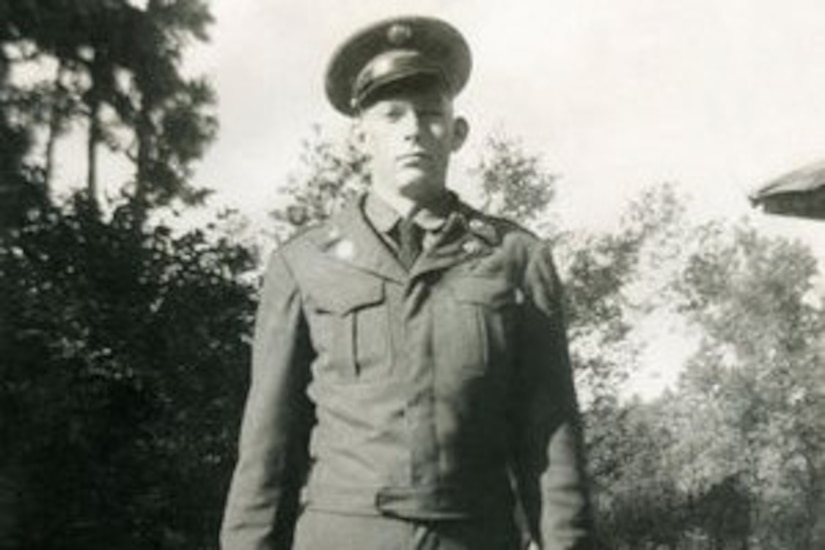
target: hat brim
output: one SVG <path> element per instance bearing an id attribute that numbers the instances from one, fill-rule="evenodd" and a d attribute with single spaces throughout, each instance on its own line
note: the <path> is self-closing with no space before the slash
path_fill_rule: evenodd
<path id="1" fill-rule="evenodd" d="M 374 58 L 384 52 L 397 48 L 415 50 L 439 65 L 451 96 L 458 94 L 464 87 L 469 77 L 472 63 L 469 47 L 462 35 L 451 25 L 438 19 L 419 16 L 390 18 L 370 26 L 355 34 L 335 52 L 327 68 L 325 86 L 327 97 L 335 109 L 350 117 L 356 114 L 358 109 L 354 98 L 356 81 L 361 71 Z M 395 45 L 388 38 L 388 33 L 394 25 L 404 25 L 410 29 L 409 37 L 400 45 Z M 406 71 L 396 76 L 387 76 L 378 86 L 415 76 L 418 72 Z M 371 90 L 377 88 L 373 83 Z"/>

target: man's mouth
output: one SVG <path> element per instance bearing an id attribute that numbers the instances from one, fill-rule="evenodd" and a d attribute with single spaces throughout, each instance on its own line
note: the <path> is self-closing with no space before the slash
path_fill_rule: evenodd
<path id="1" fill-rule="evenodd" d="M 406 163 L 430 162 L 431 156 L 427 153 L 422 151 L 415 151 L 399 155 L 397 158 L 399 162 Z"/>

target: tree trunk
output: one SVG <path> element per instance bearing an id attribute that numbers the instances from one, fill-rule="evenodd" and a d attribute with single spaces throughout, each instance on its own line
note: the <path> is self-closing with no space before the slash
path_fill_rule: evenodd
<path id="1" fill-rule="evenodd" d="M 87 172 L 87 183 L 86 185 L 88 197 L 93 205 L 97 206 L 98 202 L 97 146 L 100 138 L 100 122 L 99 117 L 100 105 L 99 101 L 95 99 L 90 103 L 89 124 L 89 129 L 87 147 L 87 161 L 88 165 Z"/>
<path id="2" fill-rule="evenodd" d="M 142 226 L 146 219 L 148 210 L 148 198 L 150 181 L 152 144 L 153 134 L 152 129 L 150 99 L 144 94 L 141 99 L 140 110 L 136 124 L 137 151 L 134 205 L 134 216 L 138 225 Z"/>
<path id="3" fill-rule="evenodd" d="M 53 102 L 49 116 L 49 125 L 46 149 L 46 165 L 44 187 L 44 194 L 48 199 L 51 194 L 55 164 L 55 154 L 56 142 L 61 132 L 64 115 L 61 111 L 61 102 L 66 91 L 62 81 L 66 69 L 64 60 L 60 58 L 55 77 L 55 89 Z"/>
<path id="4" fill-rule="evenodd" d="M 103 57 L 100 51 L 95 50 L 93 59 L 90 68 L 91 87 L 88 92 L 86 101 L 89 108 L 89 128 L 87 146 L 87 181 L 86 185 L 88 197 L 94 209 L 98 209 L 98 202 L 99 188 L 97 167 L 97 147 L 101 139 L 101 122 L 100 117 L 103 74 Z"/>

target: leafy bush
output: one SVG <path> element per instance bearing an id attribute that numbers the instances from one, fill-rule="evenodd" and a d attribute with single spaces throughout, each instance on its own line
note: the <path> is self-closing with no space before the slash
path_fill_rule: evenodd
<path id="1" fill-rule="evenodd" d="M 50 207 L 33 210 L 25 224 L 4 236 L 0 253 L 0 347 L 0 467 L 1 515 L 7 518 L 0 526 L 0 547 L 29 548 L 213 548 L 226 485 L 232 465 L 237 426 L 246 385 L 254 292 L 243 276 L 255 266 L 250 251 L 197 229 L 178 237 L 168 226 L 140 229 L 124 206 L 105 223 L 83 197 L 77 195 L 66 209 Z"/>

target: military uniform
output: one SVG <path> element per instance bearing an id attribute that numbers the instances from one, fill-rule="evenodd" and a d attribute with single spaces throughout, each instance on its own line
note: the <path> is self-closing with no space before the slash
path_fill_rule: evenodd
<path id="1" fill-rule="evenodd" d="M 518 502 L 530 537 L 546 549 L 589 548 L 590 525 L 581 454 L 578 415 L 567 349 L 559 283 L 548 245 L 516 225 L 475 211 L 447 193 L 437 209 L 421 210 L 414 219 L 423 234 L 423 250 L 410 265 L 405 265 L 397 232 L 403 220 L 372 194 L 357 200 L 322 225 L 308 230 L 278 249 L 269 260 L 257 317 L 251 383 L 243 421 L 238 462 L 229 495 L 221 538 L 224 550 L 268 550 L 293 548 L 317 550 L 384 550 L 403 549 L 510 550 L 523 545 L 513 516 Z"/>
<path id="2" fill-rule="evenodd" d="M 482 215 L 461 203 L 449 214 L 432 244 L 407 272 L 358 204 L 349 207 L 329 222 L 305 233 L 274 253 L 267 271 L 256 331 L 252 382 L 244 421 L 239 462 L 227 510 L 224 538 L 226 548 L 277 548 L 279 536 L 288 539 L 298 508 L 347 514 L 428 520 L 479 520 L 500 524 L 513 510 L 512 474 L 533 535 L 549 548 L 571 548 L 587 531 L 587 514 L 577 431 L 577 416 L 562 318 L 559 284 L 547 245 L 511 223 Z"/>

